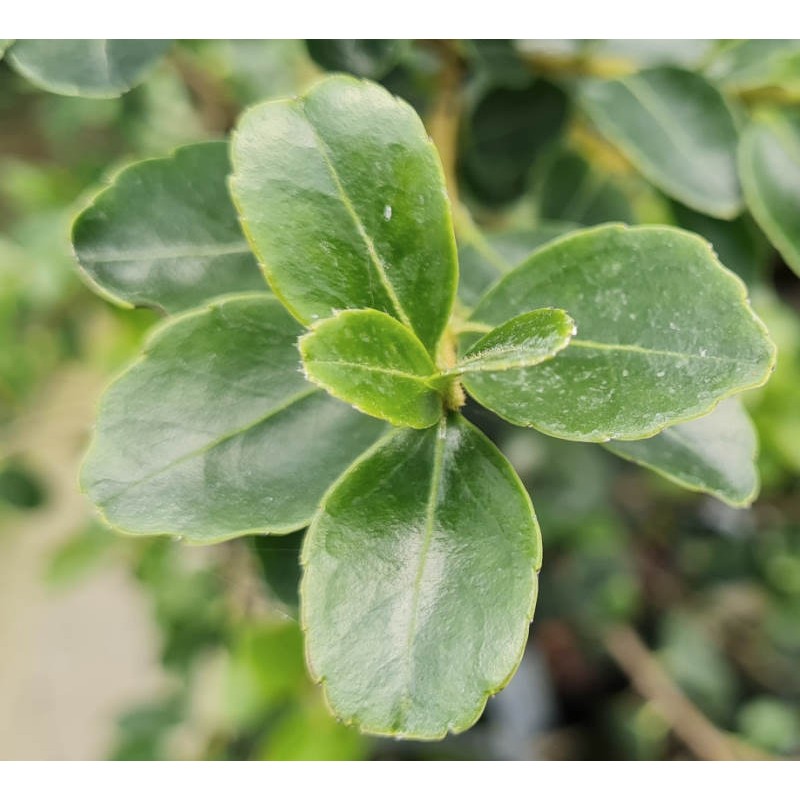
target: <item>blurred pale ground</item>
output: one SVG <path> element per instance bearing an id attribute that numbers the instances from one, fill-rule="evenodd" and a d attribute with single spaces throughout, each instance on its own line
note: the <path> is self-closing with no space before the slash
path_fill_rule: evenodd
<path id="1" fill-rule="evenodd" d="M 6 522 L 0 533 L 0 759 L 100 759 L 109 753 L 115 720 L 125 709 L 158 693 L 166 680 L 158 662 L 156 629 L 145 597 L 130 575 L 130 570 L 112 562 L 83 580 L 66 587 L 48 587 L 42 579 L 54 550 L 86 523 L 88 507 L 77 486 L 77 470 L 97 393 L 106 379 L 78 366 L 55 373 L 36 403 L 14 426 L 12 447 L 18 444 L 43 481 L 50 501 L 39 509 Z"/>

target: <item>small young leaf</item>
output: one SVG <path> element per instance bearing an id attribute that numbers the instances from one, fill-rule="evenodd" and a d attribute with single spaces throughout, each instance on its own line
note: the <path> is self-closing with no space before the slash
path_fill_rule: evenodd
<path id="1" fill-rule="evenodd" d="M 765 382 L 774 365 L 775 351 L 763 324 L 750 309 L 743 283 L 718 262 L 707 242 L 694 235 L 670 227 L 606 225 L 568 235 L 544 247 L 497 283 L 473 312 L 473 320 L 495 325 L 540 303 L 564 308 L 577 323 L 578 334 L 556 358 L 532 368 L 536 376 L 514 378 L 532 382 L 533 391 L 520 392 L 502 372 L 481 376 L 480 385 L 472 380 L 469 388 L 476 399 L 512 423 L 531 426 L 556 437 L 587 441 L 647 438 L 670 425 L 706 414 L 723 398 Z"/>
<path id="2" fill-rule="evenodd" d="M 581 95 L 584 107 L 603 135 L 619 148 L 648 179 L 670 196 L 697 210 L 715 217 L 728 219 L 737 216 L 742 205 L 736 167 L 737 133 L 732 115 L 719 91 L 699 75 L 675 67 L 658 67 L 630 76 L 608 81 L 592 80 L 583 85 Z"/>
<path id="3" fill-rule="evenodd" d="M 550 220 L 567 220 L 583 225 L 593 225 L 610 221 L 634 222 L 634 215 L 627 198 L 608 176 L 601 174 L 579 155 L 569 152 L 560 152 L 546 163 L 539 172 L 533 193 L 535 198 L 539 217 Z"/>
<path id="4" fill-rule="evenodd" d="M 468 728 L 480 716 L 488 696 L 506 685 L 521 658 L 535 601 L 541 554 L 540 532 L 528 496 L 510 465 L 489 440 L 457 414 L 428 430 L 399 430 L 356 463 L 330 491 L 307 536 L 303 554 L 305 568 L 301 591 L 301 612 L 310 671 L 323 684 L 330 706 L 345 722 L 356 723 L 365 732 L 431 740 Z"/>
<path id="5" fill-rule="evenodd" d="M 95 435 L 82 472 L 82 486 L 112 525 L 134 534 L 177 534 L 197 542 L 217 541 L 248 533 L 286 533 L 301 528 L 310 520 L 322 495 L 343 470 L 380 435 L 384 426 L 332 398 L 303 379 L 295 344 L 300 328 L 273 297 L 253 293 L 221 300 L 209 306 L 183 315 L 160 327 L 148 342 L 143 356 L 109 388 L 101 402 Z"/>
<path id="6" fill-rule="evenodd" d="M 276 294 L 296 318 L 307 325 L 342 308 L 372 308 L 389 313 L 412 328 L 432 356 L 451 312 L 457 281 L 457 262 L 451 218 L 439 157 L 414 109 L 375 84 L 338 75 L 317 83 L 303 98 L 258 104 L 242 117 L 232 142 L 234 173 L 231 189 L 246 231 Z"/>
<path id="7" fill-rule="evenodd" d="M 170 313 L 191 308 L 219 295 L 268 288 L 242 233 L 225 183 L 229 170 L 227 147 L 222 141 L 184 146 L 170 156 L 136 163 L 119 172 L 109 187 L 100 192 L 77 218 L 72 231 L 73 246 L 82 270 L 94 288 L 109 299 L 124 306 L 152 306 Z"/>
<path id="8" fill-rule="evenodd" d="M 690 490 L 706 492 L 735 507 L 748 506 L 758 491 L 758 477 L 755 464 L 756 448 L 756 435 L 751 421 L 739 400 L 732 398 L 720 404 L 710 415 L 668 428 L 653 438 L 632 442 L 609 441 L 604 446 L 616 455 L 649 468 L 672 481 Z"/>
<path id="9" fill-rule="evenodd" d="M 370 309 L 345 311 L 314 326 L 311 332 L 301 338 L 299 344 L 307 377 L 335 396 L 351 404 L 365 413 L 388 421 L 395 425 L 424 428 L 434 425 L 443 413 L 441 396 L 427 382 L 438 370 L 422 344 L 408 328 L 386 313 Z"/>
<path id="10" fill-rule="evenodd" d="M 739 154 L 740 174 L 748 206 L 759 224 L 791 268 L 800 276 L 800 114 L 775 113 L 751 123 L 742 137 Z"/>
<path id="11" fill-rule="evenodd" d="M 101 98 L 118 97 L 140 82 L 147 72 L 172 44 L 171 40 L 59 40 L 48 39 L 44 40 L 19 40 L 11 46 L 7 58 L 14 69 L 39 88 L 62 95 Z"/>
<path id="12" fill-rule="evenodd" d="M 493 329 L 479 340 L 449 372 L 465 375 L 472 373 L 503 372 L 531 367 L 551 358 L 568 345 L 576 331 L 574 322 L 563 310 L 547 308 L 524 313 Z M 519 386 L 520 391 L 525 391 L 525 387 Z"/>

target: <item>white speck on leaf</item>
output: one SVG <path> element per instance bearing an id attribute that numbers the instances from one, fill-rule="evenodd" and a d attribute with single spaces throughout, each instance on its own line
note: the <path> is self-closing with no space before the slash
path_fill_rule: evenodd
<path id="1" fill-rule="evenodd" d="M 390 205 L 386 205 L 384 208 L 383 214 L 384 220 L 388 221 L 391 220 L 392 214 L 392 208 Z"/>

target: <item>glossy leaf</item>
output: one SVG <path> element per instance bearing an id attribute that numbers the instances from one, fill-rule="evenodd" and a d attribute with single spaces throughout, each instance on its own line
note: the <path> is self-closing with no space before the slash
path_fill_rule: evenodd
<path id="1" fill-rule="evenodd" d="M 504 372 L 532 367 L 553 357 L 567 345 L 576 331 L 574 321 L 561 309 L 545 308 L 522 314 L 493 329 L 472 346 L 451 371 L 463 375 L 475 372 Z"/>
<path id="2" fill-rule="evenodd" d="M 499 282 L 473 312 L 473 320 L 493 325 L 542 303 L 564 308 L 576 322 L 578 334 L 556 358 L 518 374 L 493 373 L 473 376 L 468 387 L 476 399 L 512 423 L 531 426 L 556 437 L 588 441 L 644 438 L 655 434 L 666 426 L 707 414 L 722 398 L 763 383 L 773 368 L 775 352 L 763 324 L 750 309 L 742 281 L 720 265 L 707 243 L 699 237 L 670 227 L 606 225 L 568 235 L 542 248 Z"/>
<path id="3" fill-rule="evenodd" d="M 506 685 L 521 658 L 534 605 L 541 552 L 539 529 L 529 499 L 511 466 L 487 438 L 456 414 L 433 429 L 397 431 L 354 465 L 331 490 L 309 532 L 303 554 L 302 615 L 310 671 L 324 686 L 329 705 L 343 721 L 356 724 L 365 732 L 434 740 L 469 727 L 480 716 L 488 696 Z"/>
<path id="4" fill-rule="evenodd" d="M 348 72 L 360 77 L 375 79 L 383 77 L 397 62 L 405 45 L 405 41 L 386 39 L 344 40 L 330 40 L 314 39 L 305 41 L 309 55 L 318 65 L 329 71 Z"/>
<path id="5" fill-rule="evenodd" d="M 491 204 L 507 203 L 519 197 L 524 190 L 528 172 L 542 149 L 559 135 L 567 117 L 567 97 L 561 89 L 546 80 L 536 80 L 521 88 L 493 87 L 486 91 L 480 98 L 466 121 L 461 158 L 461 169 L 466 185 L 481 201 Z"/>
<path id="6" fill-rule="evenodd" d="M 752 422 L 740 402 L 733 398 L 722 403 L 709 415 L 668 428 L 655 437 L 633 442 L 609 442 L 605 446 L 616 455 L 651 469 L 670 480 L 690 490 L 709 493 L 733 506 L 748 506 L 758 492 L 758 478 L 755 462 L 757 442 Z"/>
<path id="7" fill-rule="evenodd" d="M 790 267 L 800 276 L 800 114 L 775 114 L 753 121 L 743 134 L 739 154 L 740 173 L 748 205 L 755 218 Z"/>
<path id="8" fill-rule="evenodd" d="M 102 98 L 118 97 L 140 82 L 155 62 L 163 56 L 172 44 L 171 40 L 117 40 L 103 39 L 91 40 L 47 39 L 43 40 L 18 40 L 10 49 L 7 58 L 14 69 L 39 88 L 62 95 Z"/>
<path id="9" fill-rule="evenodd" d="M 133 534 L 179 534 L 197 542 L 216 541 L 248 533 L 286 533 L 303 527 L 313 515 L 320 498 L 332 482 L 380 433 L 383 427 L 307 383 L 302 376 L 295 341 L 302 329 L 272 297 L 253 294 L 220 300 L 206 308 L 187 313 L 160 327 L 148 342 L 142 357 L 109 388 L 100 405 L 96 431 L 82 474 L 82 485 L 110 524 Z"/>
<path id="10" fill-rule="evenodd" d="M 589 80 L 581 88 L 582 103 L 594 123 L 604 135 L 624 153 L 645 176 L 664 192 L 694 209 L 718 218 L 732 218 L 738 214 L 742 205 L 736 167 L 737 133 L 732 115 L 719 91 L 697 74 L 673 67 L 659 67 L 614 80 Z"/>
<path id="11" fill-rule="evenodd" d="M 223 141 L 185 146 L 168 157 L 136 163 L 118 173 L 109 187 L 100 192 L 77 218 L 72 231 L 73 247 L 83 272 L 93 287 L 105 297 L 123 306 L 152 306 L 170 313 L 190 308 L 221 294 L 261 289 L 267 291 L 267 286 L 240 228 L 225 182 L 230 169 L 226 145 Z"/>
<path id="12" fill-rule="evenodd" d="M 608 177 L 601 174 L 579 155 L 562 151 L 546 163 L 540 172 L 534 190 L 534 195 L 539 217 L 551 220 L 567 220 L 583 225 L 591 225 L 611 221 L 634 222 L 633 212 L 624 194 Z"/>
<path id="13" fill-rule="evenodd" d="M 241 120 L 233 140 L 234 175 L 231 188 L 249 238 L 276 294 L 293 314 L 306 325 L 346 308 L 373 308 L 387 312 L 411 327 L 432 355 L 449 317 L 457 281 L 457 265 L 451 219 L 439 157 L 414 110 L 379 86 L 338 75 L 318 83 L 303 98 L 261 104 L 249 110 Z"/>
<path id="14" fill-rule="evenodd" d="M 487 290 L 503 275 L 515 268 L 535 250 L 555 238 L 576 229 L 577 225 L 567 222 L 542 221 L 533 227 L 515 229 L 486 235 L 473 224 L 466 227 L 459 237 L 459 262 L 460 268 L 459 299 L 468 307 L 473 307 Z"/>
<path id="15" fill-rule="evenodd" d="M 366 414 L 387 420 L 395 425 L 424 428 L 435 424 L 442 414 L 442 399 L 428 382 L 437 370 L 425 348 L 409 329 L 387 314 L 373 310 L 354 310 L 343 312 L 314 326 L 313 330 L 300 339 L 299 346 L 307 378 Z"/>

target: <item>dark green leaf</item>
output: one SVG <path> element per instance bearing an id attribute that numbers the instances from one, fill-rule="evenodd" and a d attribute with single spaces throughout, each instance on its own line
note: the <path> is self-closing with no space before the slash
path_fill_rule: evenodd
<path id="1" fill-rule="evenodd" d="M 660 67 L 622 78 L 606 81 L 590 80 L 581 87 L 582 103 L 599 130 L 626 155 L 645 176 L 664 192 L 694 209 L 715 217 L 728 219 L 738 215 L 742 205 L 736 167 L 737 134 L 733 118 L 721 94 L 699 75 L 678 68 Z"/>
<path id="2" fill-rule="evenodd" d="M 709 241 L 714 248 L 721 262 L 737 274 L 750 285 L 762 276 L 771 249 L 766 239 L 752 219 L 747 215 L 731 220 L 721 220 L 701 214 L 673 201 L 672 210 L 679 227 L 693 231 Z"/>
<path id="3" fill-rule="evenodd" d="M 302 98 L 259 105 L 246 112 L 233 139 L 234 176 L 231 187 L 249 237 L 275 292 L 293 314 L 306 325 L 346 308 L 374 308 L 391 314 L 412 328 L 432 355 L 449 317 L 457 284 L 457 264 L 451 217 L 439 158 L 414 110 L 379 86 L 339 75 L 318 83 Z"/>
<path id="4" fill-rule="evenodd" d="M 7 57 L 13 68 L 39 88 L 62 95 L 102 98 L 117 97 L 139 83 L 158 59 L 162 57 L 172 44 L 171 40 L 113 40 L 105 39 L 89 40 L 47 39 L 43 40 L 18 40 L 10 49 Z"/>
<path id="5" fill-rule="evenodd" d="M 709 415 L 668 428 L 653 438 L 632 442 L 610 442 L 605 445 L 610 451 L 623 458 L 651 469 L 685 488 L 710 494 L 733 506 L 748 506 L 758 492 L 758 477 L 755 464 L 757 441 L 752 422 L 739 401 L 733 398 L 722 403 Z"/>
<path id="6" fill-rule="evenodd" d="M 534 366 L 553 357 L 567 345 L 576 331 L 574 321 L 563 310 L 548 308 L 525 313 L 514 318 L 491 330 L 469 349 L 450 372 L 468 376 L 473 373 L 514 371 Z"/>
<path id="7" fill-rule="evenodd" d="M 773 368 L 775 351 L 764 326 L 749 307 L 744 284 L 717 261 L 709 245 L 699 237 L 668 227 L 607 225 L 568 235 L 538 250 L 530 259 L 500 281 L 474 310 L 473 319 L 493 326 L 540 303 L 564 308 L 576 322 L 578 334 L 556 358 L 532 368 L 530 377 L 514 374 L 514 379 L 532 384 L 532 391 L 520 392 L 504 373 L 490 373 L 470 381 L 470 390 L 476 399 L 512 423 L 531 426 L 556 437 L 589 441 L 646 438 L 670 425 L 707 414 L 722 398 L 763 383 Z"/>
<path id="8" fill-rule="evenodd" d="M 314 326 L 311 332 L 300 338 L 299 346 L 307 378 L 364 413 L 390 421 L 393 425 L 425 428 L 435 424 L 442 414 L 441 396 L 427 383 L 436 371 L 436 367 L 422 344 L 408 328 L 389 315 L 379 311 L 369 309 L 345 311 Z"/>
<path id="9" fill-rule="evenodd" d="M 378 39 L 354 40 L 327 40 L 318 39 L 305 41 L 310 56 L 318 65 L 329 71 L 349 72 L 360 77 L 375 79 L 381 78 L 397 63 L 405 45 L 403 40 Z"/>
<path id="10" fill-rule="evenodd" d="M 790 267 L 800 276 L 800 114 L 774 113 L 751 122 L 743 135 L 739 153 L 740 174 L 748 205 L 755 218 Z"/>
<path id="11" fill-rule="evenodd" d="M 611 221 L 634 222 L 634 214 L 624 194 L 608 177 L 601 174 L 579 155 L 564 150 L 544 164 L 533 190 L 539 217 L 550 220 L 567 220 L 583 225 L 591 225 Z"/>
<path id="12" fill-rule="evenodd" d="M 152 306 L 171 313 L 192 307 L 221 294 L 268 288 L 241 231 L 225 182 L 230 169 L 225 142 L 213 142 L 191 145 L 178 149 L 172 156 L 135 163 L 118 173 L 110 186 L 99 193 L 75 221 L 72 233 L 74 250 L 84 273 L 94 288 L 105 297 L 124 306 Z"/>
<path id="13" fill-rule="evenodd" d="M 515 46 L 514 40 L 486 39 L 478 39 L 466 41 L 467 54 L 477 70 L 481 74 L 493 85 L 498 86 L 519 87 L 524 86 L 530 82 L 531 71 L 521 57 Z"/>
<path id="14" fill-rule="evenodd" d="M 481 97 L 467 120 L 461 158 L 461 169 L 468 188 L 482 201 L 492 204 L 507 203 L 519 197 L 524 190 L 528 173 L 534 161 L 545 146 L 559 135 L 566 119 L 567 111 L 567 97 L 561 89 L 544 80 L 537 80 L 522 88 L 499 87 L 490 89 Z"/>
<path id="15" fill-rule="evenodd" d="M 536 249 L 557 237 L 574 230 L 577 226 L 572 223 L 543 221 L 530 228 L 514 229 L 498 233 L 484 234 L 473 224 L 466 225 L 459 238 L 459 259 L 460 271 L 459 298 L 468 307 L 473 307 L 487 290 L 503 275 L 517 266 Z"/>
<path id="16" fill-rule="evenodd" d="M 111 525 L 136 534 L 174 533 L 201 543 L 251 533 L 285 533 L 305 526 L 324 492 L 352 460 L 376 439 L 383 427 L 305 382 L 294 342 L 301 330 L 274 298 L 254 294 L 221 300 L 208 307 L 181 316 L 159 328 L 146 345 L 144 355 L 111 386 L 101 402 L 95 436 L 83 469 L 82 484 Z"/>
<path id="17" fill-rule="evenodd" d="M 431 740 L 470 727 L 481 713 L 488 696 L 506 685 L 521 658 L 535 601 L 541 550 L 539 530 L 529 499 L 512 468 L 488 439 L 456 414 L 433 429 L 397 431 L 354 465 L 331 490 L 309 532 L 303 555 L 302 613 L 310 670 L 324 686 L 330 706 L 343 721 L 356 724 L 366 732 Z"/>
<path id="18" fill-rule="evenodd" d="M 294 615 L 299 605 L 299 585 L 301 576 L 300 561 L 300 553 L 306 530 L 302 530 L 281 536 L 253 536 L 249 540 L 260 566 L 263 579 L 272 595 L 287 607 Z"/>

